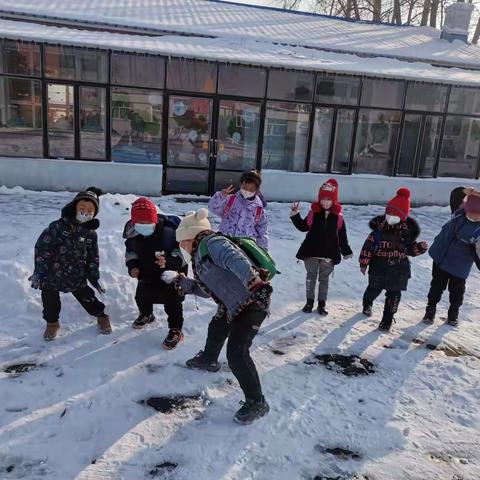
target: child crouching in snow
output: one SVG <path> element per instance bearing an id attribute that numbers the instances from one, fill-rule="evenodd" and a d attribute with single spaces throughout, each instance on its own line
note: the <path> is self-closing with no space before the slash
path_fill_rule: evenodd
<path id="1" fill-rule="evenodd" d="M 51 223 L 42 233 L 35 244 L 35 267 L 33 275 L 29 278 L 32 288 L 41 289 L 41 295 L 43 306 L 43 318 L 48 322 L 43 336 L 45 340 L 53 340 L 57 335 L 59 328 L 59 316 L 61 308 L 60 292 L 71 292 L 86 311 L 91 315 L 97 317 L 97 323 L 100 333 L 108 334 L 112 331 L 108 315 L 104 314 L 105 305 L 97 299 L 93 290 L 87 284 L 87 280 L 100 293 L 105 292 L 99 283 L 99 256 L 96 230 L 99 226 L 99 221 L 95 218 L 99 210 L 99 197 L 102 192 L 93 186 L 89 189 L 76 195 L 72 202 L 68 203 L 62 210 L 60 219 Z"/>
<path id="2" fill-rule="evenodd" d="M 307 273 L 306 280 L 306 295 L 307 299 L 303 311 L 307 313 L 313 312 L 317 275 L 319 280 L 317 312 L 322 316 L 329 315 L 325 309 L 330 275 L 334 271 L 334 266 L 340 263 L 342 254 L 344 259 L 352 258 L 352 251 L 348 243 L 347 233 L 345 223 L 341 212 L 342 208 L 338 200 L 338 182 L 334 179 L 330 179 L 322 185 L 319 191 L 317 202 L 312 203 L 310 213 L 302 220 L 299 210 L 299 202 L 294 203 L 291 210 L 291 220 L 297 229 L 307 234 L 296 256 L 300 260 L 304 261 Z"/>
<path id="3" fill-rule="evenodd" d="M 428 245 L 426 241 L 416 242 L 421 230 L 416 221 L 409 216 L 410 210 L 410 190 L 401 187 L 394 198 L 388 202 L 384 215 L 374 217 L 369 224 L 372 231 L 367 238 L 362 248 L 359 260 L 361 272 L 365 275 L 368 267 L 369 284 L 364 294 L 363 301 L 363 313 L 367 316 L 372 316 L 372 304 L 384 289 L 386 290 L 383 316 L 378 329 L 386 331 L 390 330 L 394 317 L 398 309 L 402 291 L 406 291 L 411 272 L 409 256 L 417 256 L 423 254 L 427 251 Z"/>

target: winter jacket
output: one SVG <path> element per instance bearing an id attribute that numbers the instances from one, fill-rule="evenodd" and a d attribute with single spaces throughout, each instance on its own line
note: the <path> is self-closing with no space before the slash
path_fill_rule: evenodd
<path id="1" fill-rule="evenodd" d="M 254 238 L 259 245 L 268 250 L 268 219 L 265 212 L 264 203 L 258 194 L 252 200 L 248 200 L 243 197 L 240 192 L 234 193 L 235 201 L 229 212 L 225 215 L 225 210 L 231 195 L 225 195 L 221 192 L 216 192 L 209 201 L 208 207 L 211 212 L 221 218 L 221 222 L 219 228 L 219 232 L 226 235 L 237 236 L 245 236 Z M 261 215 L 257 219 L 259 210 Z"/>
<path id="2" fill-rule="evenodd" d="M 72 201 L 63 208 L 60 219 L 51 223 L 40 235 L 35 245 L 34 256 L 35 265 L 33 277 L 37 280 L 39 288 L 68 292 L 75 291 L 86 285 L 88 279 L 94 286 L 99 280 L 99 256 L 97 235 L 96 231 L 100 224 L 98 219 L 93 219 L 88 222 L 81 224 L 76 221 L 76 202 Z"/>
<path id="3" fill-rule="evenodd" d="M 397 291 L 406 290 L 411 273 L 409 256 L 419 256 L 427 251 L 416 241 L 420 233 L 420 228 L 417 222 L 411 217 L 407 217 L 406 221 L 392 226 L 388 225 L 385 219 L 385 214 L 374 218 L 368 223 L 372 231 L 367 238 L 362 248 L 359 259 L 361 267 L 368 267 L 369 279 L 369 287 Z"/>
<path id="4" fill-rule="evenodd" d="M 248 285 L 253 276 L 252 265 L 244 253 L 234 244 L 222 235 L 212 235 L 206 239 L 208 255 L 202 258 L 198 248 L 194 253 L 192 259 L 195 278 L 182 277 L 180 281 L 180 289 L 187 294 L 194 294 L 205 297 L 210 296 L 206 291 L 210 292 L 216 301 L 220 303 L 219 310 L 224 309 L 229 322 L 251 302 L 251 294 Z"/>
<path id="5" fill-rule="evenodd" d="M 480 222 L 472 222 L 467 219 L 464 210 L 458 210 L 450 221 L 445 224 L 440 232 L 435 238 L 433 243 L 429 250 L 429 254 L 437 265 L 443 270 L 459 278 L 466 279 L 469 275 L 474 261 L 480 269 L 480 260 L 478 256 L 478 250 L 480 242 Z"/>
<path id="6" fill-rule="evenodd" d="M 138 279 L 141 282 L 154 285 L 161 287 L 166 285 L 160 278 L 161 274 L 166 270 L 171 270 L 179 272 L 187 272 L 188 268 L 183 259 L 177 242 L 175 236 L 176 229 L 178 225 L 179 217 L 158 214 L 158 222 L 152 235 L 148 236 L 144 236 L 135 231 L 134 225 L 131 220 L 126 223 L 123 234 L 126 249 L 125 256 L 125 262 L 130 275 L 133 268 L 138 268 L 140 272 Z M 155 252 L 161 252 L 165 252 L 166 264 L 166 268 L 160 268 L 156 262 Z"/>
<path id="7" fill-rule="evenodd" d="M 339 264 L 341 260 L 341 256 L 351 255 L 353 253 L 348 242 L 346 227 L 343 218 L 341 220 L 341 225 L 338 229 L 339 221 L 339 215 L 329 213 L 327 217 L 324 209 L 319 212 L 313 213 L 313 220 L 310 227 L 308 224 L 308 216 L 302 219 L 300 214 L 298 213 L 290 218 L 297 229 L 303 232 L 308 232 L 297 253 L 296 258 L 303 260 L 310 257 L 328 258 L 332 260 L 335 265 Z"/>

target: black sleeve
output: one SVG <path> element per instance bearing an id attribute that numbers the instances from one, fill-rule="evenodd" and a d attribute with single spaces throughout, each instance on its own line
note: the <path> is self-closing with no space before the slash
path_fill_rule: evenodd
<path id="1" fill-rule="evenodd" d="M 125 263 L 127 267 L 129 275 L 133 268 L 140 268 L 140 264 L 137 253 L 135 252 L 134 243 L 134 238 L 127 238 L 125 242 Z"/>
<path id="2" fill-rule="evenodd" d="M 294 225 L 299 231 L 304 232 L 308 232 L 309 228 L 307 222 L 307 217 L 304 218 L 306 219 L 302 219 L 300 213 L 298 213 L 295 215 L 290 217 L 291 220 Z"/>
<path id="3" fill-rule="evenodd" d="M 166 265 L 165 270 L 182 271 L 185 262 L 184 262 L 179 249 L 175 249 L 170 253 L 165 256 L 166 260 Z"/>
<path id="4" fill-rule="evenodd" d="M 338 230 L 339 245 L 342 256 L 350 255 L 354 254 L 350 247 L 348 241 L 347 232 L 346 228 L 345 221 L 343 221 L 342 225 L 339 231 Z"/>

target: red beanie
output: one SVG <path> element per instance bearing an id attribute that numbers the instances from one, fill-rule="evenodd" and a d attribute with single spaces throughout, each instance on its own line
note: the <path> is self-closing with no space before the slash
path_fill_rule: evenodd
<path id="1" fill-rule="evenodd" d="M 479 194 L 471 193 L 466 198 L 464 208 L 466 213 L 480 214 L 480 196 Z"/>
<path id="2" fill-rule="evenodd" d="M 147 221 L 147 222 L 157 224 L 158 222 L 158 218 L 157 209 L 154 203 L 146 198 L 142 197 L 135 201 L 132 205 L 131 212 L 131 219 L 134 224 Z"/>
<path id="3" fill-rule="evenodd" d="M 330 199 L 334 205 L 338 203 L 338 182 L 333 178 L 328 180 L 320 187 L 318 195 L 318 201 L 326 199 Z"/>
<path id="4" fill-rule="evenodd" d="M 388 202 L 385 213 L 389 215 L 400 217 L 402 221 L 405 221 L 409 215 L 410 211 L 410 190 L 406 188 L 400 188 L 397 192 L 396 196 Z"/>

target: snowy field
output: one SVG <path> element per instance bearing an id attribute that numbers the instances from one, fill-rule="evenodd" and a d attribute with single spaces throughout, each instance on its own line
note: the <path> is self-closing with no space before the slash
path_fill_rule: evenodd
<path id="1" fill-rule="evenodd" d="M 43 342 L 40 293 L 31 289 L 27 278 L 32 271 L 34 242 L 43 228 L 56 218 L 72 193 L 37 193 L 5 188 L 0 189 L 0 291 L 3 297 L 0 318 L 0 479 L 93 480 L 97 479 L 258 480 L 336 479 L 341 480 L 480 480 L 480 325 L 478 316 L 480 276 L 477 270 L 470 278 L 458 330 L 445 326 L 446 302 L 439 309 L 441 319 L 432 326 L 421 324 L 430 277 L 431 261 L 427 255 L 413 259 L 413 275 L 390 334 L 381 334 L 375 329 L 381 317 L 383 299 L 376 302 L 372 319 L 365 319 L 359 312 L 366 279 L 360 274 L 356 258 L 368 230 L 368 219 L 383 210 L 379 207 L 344 207 L 346 222 L 355 260 L 346 261 L 336 268 L 330 291 L 327 319 L 300 312 L 304 302 L 304 267 L 294 259 L 303 235 L 295 230 L 289 219 L 289 204 L 270 203 L 272 251 L 282 273 L 275 278 L 271 316 L 265 322 L 252 349 L 272 411 L 267 417 L 245 428 L 231 421 L 242 395 L 222 356 L 223 368 L 218 374 L 189 371 L 183 362 L 203 347 L 208 323 L 216 307 L 210 300 L 188 298 L 186 302 L 185 342 L 169 353 L 160 348 L 167 331 L 162 306 L 156 307 L 157 322 L 145 330 L 135 331 L 129 327 L 138 314 L 134 302 L 135 281 L 128 277 L 123 261 L 124 250 L 121 235 L 134 196 L 110 195 L 102 196 L 100 239 L 102 281 L 107 289 L 104 299 L 115 330 L 111 336 L 98 335 L 94 323 L 70 295 L 62 296 L 61 335 L 55 342 Z M 313 360 L 317 354 L 357 355 L 371 362 L 376 373 L 354 376 L 343 375 L 340 367 L 329 368 Z M 426 207 L 412 211 L 423 230 L 422 237 L 430 242 L 449 216 L 448 208 Z M 141 401 L 151 397 L 195 395 L 200 397 L 169 413 L 160 413 Z M 172 197 L 157 199 L 162 211 L 181 214 L 202 205 L 195 202 L 181 203 Z M 6 373 L 7 366 L 32 362 L 38 367 L 23 373 Z"/>

